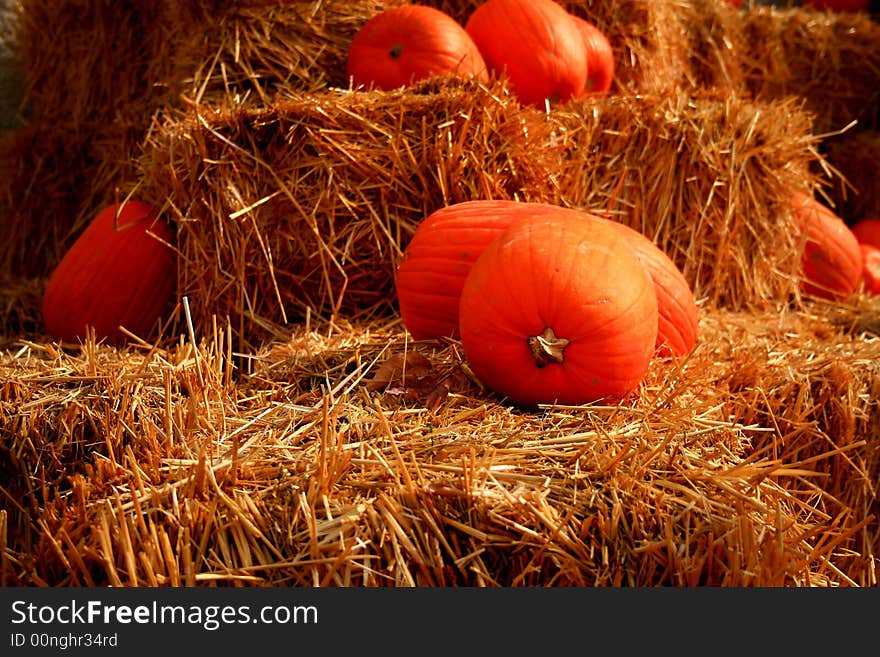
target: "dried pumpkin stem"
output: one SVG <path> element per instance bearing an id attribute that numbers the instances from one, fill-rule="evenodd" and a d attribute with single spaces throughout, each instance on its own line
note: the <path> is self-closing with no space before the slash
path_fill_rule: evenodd
<path id="1" fill-rule="evenodd" d="M 540 335 L 530 336 L 527 340 L 530 350 L 535 360 L 537 367 L 543 367 L 550 364 L 561 364 L 564 362 L 563 355 L 564 348 L 571 342 L 568 339 L 557 337 L 552 327 L 546 327 Z"/>

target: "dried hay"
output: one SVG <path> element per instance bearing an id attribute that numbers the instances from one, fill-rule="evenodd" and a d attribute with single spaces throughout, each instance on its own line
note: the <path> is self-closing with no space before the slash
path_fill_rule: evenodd
<path id="1" fill-rule="evenodd" d="M 3 219 L 0 225 L 0 269 L 5 275 L 27 280 L 47 276 L 96 212 L 107 205 L 120 200 L 120 188 L 135 177 L 135 161 L 131 157 L 141 138 L 141 132 L 131 126 L 121 125 L 71 132 L 61 123 L 40 121 L 6 133 L 0 143 L 0 203 Z"/>
<path id="2" fill-rule="evenodd" d="M 409 342 L 399 325 L 378 323 L 302 326 L 286 341 L 274 343 L 253 356 L 247 372 L 234 374 L 229 326 L 161 350 L 145 345 L 121 351 L 87 342 L 81 351 L 65 353 L 48 344 L 24 343 L 3 353 L 0 420 L 5 438 L 0 455 L 8 530 L 2 581 L 8 585 L 477 586 L 876 586 L 880 545 L 878 371 L 877 304 L 783 314 L 704 313 L 699 347 L 687 361 L 655 361 L 641 390 L 616 407 L 551 408 L 527 414 L 509 406 L 471 380 L 458 342 Z"/>
<path id="3" fill-rule="evenodd" d="M 23 93 L 23 75 L 21 59 L 19 55 L 19 46 L 17 24 L 17 14 L 14 2 L 3 1 L 0 5 L 0 135 L 9 130 L 19 127 L 21 123 L 20 109 Z"/>
<path id="4" fill-rule="evenodd" d="M 394 274 L 402 249 L 422 217 L 445 205 L 475 198 L 520 198 L 524 200 L 552 200 L 553 170 L 559 161 L 549 139 L 550 125 L 540 111 L 523 112 L 501 84 L 486 87 L 476 82 L 437 77 L 408 89 L 389 93 L 339 90 L 295 95 L 258 110 L 196 106 L 182 121 L 173 116 L 151 133 L 135 193 L 166 212 L 178 224 L 181 261 L 180 295 L 188 296 L 198 330 L 210 325 L 212 316 L 231 318 L 238 337 L 252 348 L 267 336 L 285 335 L 283 325 L 313 315 L 328 318 L 341 313 L 353 319 L 394 310 Z"/>
<path id="5" fill-rule="evenodd" d="M 28 126 L 3 142 L 0 205 L 4 211 L 2 271 L 29 275 L 4 282 L 0 401 L 0 585 L 420 585 L 877 586 L 880 541 L 877 300 L 856 298 L 849 305 L 769 307 L 792 293 L 795 244 L 775 206 L 791 189 L 819 189 L 835 171 L 817 153 L 816 133 L 877 113 L 876 26 L 858 18 L 751 8 L 737 14 L 700 0 L 565 3 L 606 30 L 621 58 L 617 97 L 571 105 L 550 115 L 516 107 L 502 85 L 430 81 L 404 93 L 355 93 L 344 89 L 341 65 L 346 39 L 380 3 L 303 2 L 244 9 L 233 3 L 22 2 L 28 34 Z M 616 407 L 550 408 L 528 414 L 505 404 L 474 381 L 456 341 L 414 343 L 390 316 L 395 259 L 420 218 L 441 204 L 486 197 L 544 200 L 600 210 L 655 237 L 687 272 L 702 299 L 701 343 L 686 361 L 655 361 L 640 391 Z M 77 351 L 22 337 L 34 328 L 40 276 L 97 206 L 127 191 L 141 192 L 179 222 L 185 335 L 175 342 L 115 349 L 88 341 Z M 743 50 L 741 36 L 760 40 Z"/>

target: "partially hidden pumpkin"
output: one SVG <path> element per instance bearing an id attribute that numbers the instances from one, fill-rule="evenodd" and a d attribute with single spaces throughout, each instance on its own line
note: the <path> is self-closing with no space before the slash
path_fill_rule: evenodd
<path id="1" fill-rule="evenodd" d="M 62 342 L 84 342 L 90 327 L 94 331 L 95 339 L 109 344 L 120 345 L 130 340 L 120 327 L 145 340 L 153 337 L 164 316 L 173 304 L 176 290 L 176 254 L 174 249 L 175 231 L 169 223 L 159 218 L 151 206 L 136 200 L 109 205 L 98 213 L 63 256 L 49 277 L 42 299 L 42 317 L 45 330 L 52 339 Z"/>
<path id="2" fill-rule="evenodd" d="M 423 5 L 405 5 L 384 10 L 367 21 L 354 36 L 347 53 L 347 73 L 354 86 L 373 87 L 389 91 L 435 75 L 449 74 L 488 81 L 488 70 L 480 52 L 461 24 L 441 10 Z"/>
<path id="3" fill-rule="evenodd" d="M 863 284 L 865 292 L 872 296 L 880 295 L 880 248 L 866 243 L 861 243 L 860 248 L 862 252 L 863 262 Z"/>
<path id="4" fill-rule="evenodd" d="M 615 63 L 613 49 L 605 33 L 594 24 L 579 16 L 573 15 L 574 20 L 584 40 L 587 60 L 587 77 L 583 93 L 590 95 L 602 95 L 608 92 L 612 86 L 615 70 Z"/>
<path id="5" fill-rule="evenodd" d="M 642 233 L 618 222 L 601 218 L 589 212 L 543 203 L 518 202 L 510 200 L 477 200 L 458 203 L 439 209 L 422 220 L 405 249 L 397 270 L 396 285 L 399 309 L 404 325 L 415 339 L 429 339 L 443 337 L 459 338 L 459 300 L 465 279 L 475 261 L 492 240 L 517 220 L 524 218 L 562 215 L 578 221 L 592 220 L 605 221 L 625 237 L 652 279 L 657 296 L 659 319 L 656 346 L 661 354 L 685 355 L 695 347 L 698 330 L 698 310 L 692 290 L 681 271 L 666 253 Z"/>
<path id="6" fill-rule="evenodd" d="M 485 385 L 517 405 L 528 407 L 544 404 L 574 405 L 620 399 L 638 387 L 649 367 L 657 336 L 657 301 L 652 282 L 622 233 L 603 220 L 577 221 L 563 214 L 524 218 L 513 223 L 488 245 L 472 266 L 462 289 L 459 314 L 462 347 L 472 372 Z"/>
<path id="7" fill-rule="evenodd" d="M 851 228 L 851 230 L 859 242 L 863 244 L 868 244 L 880 248 L 880 218 L 871 217 L 858 220 Z"/>
<path id="8" fill-rule="evenodd" d="M 843 220 L 829 208 L 814 198 L 798 191 L 792 197 L 793 216 L 804 240 L 804 249 L 801 256 L 802 290 L 809 295 L 830 300 L 838 300 L 855 292 L 861 282 L 863 269 L 862 255 L 857 238 Z"/>
<path id="9" fill-rule="evenodd" d="M 465 24 L 466 30 L 478 47 L 489 70 L 496 75 L 506 75 L 518 100 L 526 105 L 544 108 L 546 103 L 564 102 L 583 93 L 587 78 L 587 59 L 584 41 L 572 15 L 554 0 L 487 0 L 473 11 Z"/>
<path id="10" fill-rule="evenodd" d="M 802 6 L 806 8 L 811 8 L 818 11 L 847 12 L 853 13 L 856 12 L 868 12 L 871 7 L 871 0 L 802 0 Z"/>

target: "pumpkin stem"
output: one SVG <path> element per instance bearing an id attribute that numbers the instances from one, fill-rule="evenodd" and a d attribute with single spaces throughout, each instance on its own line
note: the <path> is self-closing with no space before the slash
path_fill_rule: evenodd
<path id="1" fill-rule="evenodd" d="M 398 59 L 402 54 L 403 48 L 401 44 L 395 44 L 389 49 L 389 54 L 392 59 Z"/>
<path id="2" fill-rule="evenodd" d="M 571 342 L 568 339 L 557 337 L 552 327 L 546 327 L 540 335 L 530 336 L 527 340 L 530 350 L 536 362 L 536 366 L 540 368 L 553 363 L 560 364 L 564 363 L 563 354 L 565 347 Z"/>

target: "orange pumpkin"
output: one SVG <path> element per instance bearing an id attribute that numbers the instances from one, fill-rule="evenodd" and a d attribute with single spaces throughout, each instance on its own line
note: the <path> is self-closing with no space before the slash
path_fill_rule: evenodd
<path id="1" fill-rule="evenodd" d="M 466 30 L 478 47 L 489 70 L 497 75 L 506 75 L 517 98 L 524 104 L 544 108 L 546 102 L 563 102 L 582 94 L 587 78 L 587 60 L 584 42 L 571 14 L 553 0 L 487 0 L 473 11 L 465 25 Z"/>
<path id="2" fill-rule="evenodd" d="M 531 407 L 542 403 L 577 404 L 620 399 L 638 386 L 648 369 L 653 354 L 657 332 L 657 301 L 651 280 L 621 232 L 602 220 L 573 221 L 570 216 L 559 214 L 525 218 L 515 222 L 490 243 L 473 264 L 462 289 L 459 316 L 462 346 L 470 368 L 482 383 L 520 406 Z"/>
<path id="3" fill-rule="evenodd" d="M 863 258 L 863 274 L 862 278 L 865 292 L 873 296 L 880 295 L 880 248 L 866 243 L 861 243 L 860 248 Z"/>
<path id="4" fill-rule="evenodd" d="M 578 16 L 573 15 L 576 24 L 583 37 L 587 59 L 587 78 L 584 90 L 585 94 L 594 94 L 601 95 L 607 93 L 610 89 L 613 81 L 615 69 L 615 63 L 613 50 L 607 36 L 594 24 Z"/>
<path id="5" fill-rule="evenodd" d="M 347 53 L 347 72 L 354 86 L 374 87 L 386 90 L 398 88 L 433 75 L 452 74 L 464 77 L 475 77 L 483 81 L 488 81 L 488 72 L 482 56 L 471 38 L 460 24 L 442 10 L 422 5 L 406 5 L 384 10 L 367 21 L 355 35 Z"/>
<path id="6" fill-rule="evenodd" d="M 696 345 L 698 332 L 699 316 L 695 297 L 689 283 L 672 259 L 650 239 L 639 231 L 618 222 L 608 221 L 624 234 L 642 264 L 652 279 L 657 297 L 658 309 L 658 323 L 657 348 L 661 355 L 683 356 L 691 352 Z"/>
<path id="7" fill-rule="evenodd" d="M 623 234 L 650 275 L 655 285 L 659 315 L 657 346 L 664 355 L 669 352 L 679 356 L 689 353 L 696 344 L 698 324 L 698 308 L 689 284 L 673 261 L 647 237 L 635 230 L 617 222 L 603 219 L 584 211 L 541 203 L 527 203 L 508 200 L 476 200 L 451 205 L 437 210 L 422 221 L 405 249 L 397 271 L 396 284 L 399 309 L 404 325 L 415 339 L 428 339 L 441 337 L 459 337 L 459 302 L 465 279 L 473 264 L 489 243 L 515 221 L 523 218 L 562 215 L 581 221 L 588 220 L 605 221 Z"/>
<path id="8" fill-rule="evenodd" d="M 803 291 L 810 295 L 831 300 L 843 298 L 856 291 L 861 281 L 863 266 L 858 240 L 842 219 L 829 208 L 808 195 L 798 192 L 792 196 L 793 215 L 800 230 L 804 232 L 805 241 L 801 261 L 801 266 L 803 277 L 801 285 Z"/>
<path id="9" fill-rule="evenodd" d="M 171 246 L 175 236 L 172 226 L 159 218 L 153 208 L 139 201 L 112 204 L 99 212 L 67 251 L 50 276 L 42 300 L 42 314 L 45 330 L 52 339 L 64 342 L 85 341 L 88 326 L 93 328 L 96 339 L 111 344 L 124 344 L 128 338 L 119 326 L 146 340 L 152 336 L 162 317 L 172 306 L 176 290 L 176 255 Z"/>
<path id="10" fill-rule="evenodd" d="M 871 217 L 863 219 L 855 223 L 851 228 L 852 231 L 858 241 L 863 244 L 868 244 L 880 248 L 880 218 Z"/>
<path id="11" fill-rule="evenodd" d="M 454 204 L 435 211 L 420 222 L 405 249 L 396 273 L 396 290 L 400 314 L 405 327 L 415 339 L 428 339 L 442 337 L 458 337 L 458 311 L 461 291 L 470 268 L 489 243 L 524 212 L 536 214 L 536 209 L 524 208 L 521 204 L 506 200 L 477 200 Z"/>

